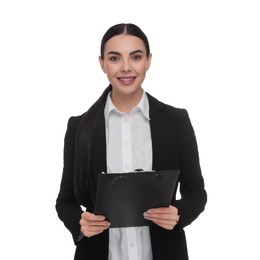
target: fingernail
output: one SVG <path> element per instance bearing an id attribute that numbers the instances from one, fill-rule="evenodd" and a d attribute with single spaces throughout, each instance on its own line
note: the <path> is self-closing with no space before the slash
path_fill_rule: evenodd
<path id="1" fill-rule="evenodd" d="M 143 215 L 145 217 L 149 216 L 148 215 L 147 212 L 144 212 Z"/>

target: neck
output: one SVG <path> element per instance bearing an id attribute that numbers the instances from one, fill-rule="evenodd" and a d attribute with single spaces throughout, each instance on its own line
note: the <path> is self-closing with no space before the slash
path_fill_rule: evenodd
<path id="1" fill-rule="evenodd" d="M 139 89 L 135 93 L 127 94 L 122 94 L 112 91 L 111 98 L 112 101 L 115 107 L 121 112 L 126 113 L 130 113 L 134 107 L 138 104 L 141 98 L 143 93 L 143 89 L 141 88 Z"/>

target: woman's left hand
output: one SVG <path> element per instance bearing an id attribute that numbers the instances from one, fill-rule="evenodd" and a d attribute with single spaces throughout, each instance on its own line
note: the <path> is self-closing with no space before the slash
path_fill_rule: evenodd
<path id="1" fill-rule="evenodd" d="M 177 208 L 171 205 L 169 207 L 165 207 L 157 208 L 150 209 L 145 212 L 144 213 L 144 218 L 153 222 L 164 229 L 171 230 L 177 225 L 179 221 L 179 217 L 178 210 Z"/>

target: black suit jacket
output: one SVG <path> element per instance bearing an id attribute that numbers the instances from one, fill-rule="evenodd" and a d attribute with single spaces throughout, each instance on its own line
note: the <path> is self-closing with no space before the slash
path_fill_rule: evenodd
<path id="1" fill-rule="evenodd" d="M 153 170 L 181 169 L 181 173 L 179 179 L 181 197 L 180 201 L 175 199 L 176 190 L 174 193 L 171 204 L 177 207 L 180 215 L 180 223 L 171 231 L 166 230 L 154 224 L 150 225 L 150 231 L 153 255 L 153 260 L 187 260 L 188 257 L 185 234 L 183 228 L 195 220 L 204 209 L 207 199 L 204 183 L 200 168 L 198 150 L 195 135 L 186 109 L 178 109 L 160 102 L 147 93 L 150 107 L 150 119 L 153 153 Z M 65 138 L 64 153 L 64 167 L 60 190 L 56 203 L 56 209 L 60 218 L 72 234 L 76 247 L 75 260 L 103 260 L 108 259 L 108 248 L 109 234 L 108 230 L 96 236 L 89 238 L 84 237 L 80 242 L 76 242 L 80 228 L 79 222 L 82 211 L 80 205 L 76 199 L 73 185 L 74 179 L 75 139 L 78 127 L 82 116 L 70 118 Z M 97 123 L 93 132 L 92 140 L 91 159 L 91 174 L 93 177 L 94 186 L 96 183 L 97 174 L 106 170 L 106 145 L 104 112 L 98 114 Z M 87 210 L 93 211 L 94 206 L 94 199 L 87 198 Z"/>

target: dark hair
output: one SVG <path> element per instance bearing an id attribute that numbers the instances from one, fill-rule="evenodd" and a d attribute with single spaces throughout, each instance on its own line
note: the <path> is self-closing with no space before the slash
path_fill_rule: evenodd
<path id="1" fill-rule="evenodd" d="M 96 181 L 97 176 L 93 176 L 92 171 L 91 159 L 92 143 L 92 136 L 99 117 L 103 116 L 105 104 L 106 104 L 107 96 L 112 89 L 110 84 L 104 91 L 97 101 L 84 113 L 81 117 L 80 123 L 76 133 L 75 142 L 74 167 L 74 190 L 75 196 L 78 202 L 82 205 L 86 207 L 91 211 L 93 209 L 95 201 Z M 102 169 L 105 171 L 107 169 Z"/>
<path id="2" fill-rule="evenodd" d="M 150 49 L 149 42 L 146 35 L 144 33 L 139 27 L 134 24 L 128 23 L 120 23 L 122 24 L 117 24 L 109 28 L 104 35 L 101 42 L 100 53 L 102 59 L 104 59 L 104 50 L 106 42 L 112 38 L 112 37 L 123 34 L 128 35 L 135 36 L 139 38 L 144 42 L 146 49 L 146 55 L 148 59 L 150 53 Z"/>

